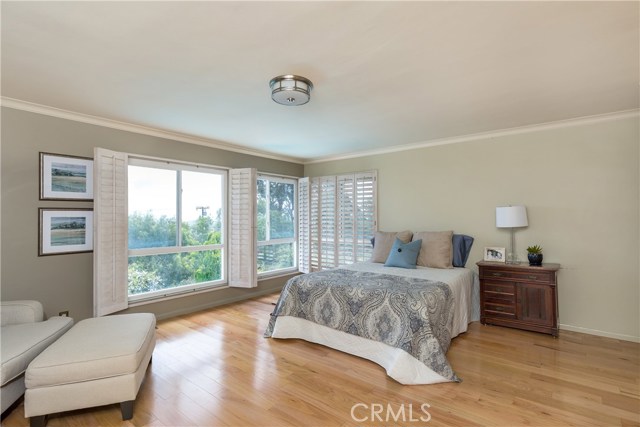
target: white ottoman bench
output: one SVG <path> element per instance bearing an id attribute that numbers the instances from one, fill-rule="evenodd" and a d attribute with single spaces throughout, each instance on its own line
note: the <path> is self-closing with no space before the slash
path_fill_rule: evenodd
<path id="1" fill-rule="evenodd" d="M 31 427 L 45 427 L 48 414 L 116 403 L 120 403 L 123 421 L 133 417 L 133 404 L 152 356 L 155 345 L 155 315 L 148 313 L 139 313 L 92 318 L 81 321 L 34 359 L 28 366 L 25 376 L 26 389 L 24 402 L 25 416 L 31 418 Z"/>

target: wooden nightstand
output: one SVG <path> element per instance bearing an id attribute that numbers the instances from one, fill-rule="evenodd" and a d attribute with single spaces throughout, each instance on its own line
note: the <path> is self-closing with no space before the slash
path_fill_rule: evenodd
<path id="1" fill-rule="evenodd" d="M 476 263 L 479 267 L 480 283 L 481 323 L 504 326 L 545 333 L 558 337 L 557 314 L 557 285 L 556 274 L 561 265 L 548 263 L 541 266 L 530 266 L 526 263 L 522 264 L 508 264 L 493 262 L 481 261 Z"/>

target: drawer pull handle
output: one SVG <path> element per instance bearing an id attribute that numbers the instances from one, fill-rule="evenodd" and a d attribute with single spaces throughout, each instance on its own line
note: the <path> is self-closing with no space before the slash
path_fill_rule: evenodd
<path id="1" fill-rule="evenodd" d="M 536 280 L 538 277 L 535 275 L 528 275 L 528 279 Z"/>
<path id="2" fill-rule="evenodd" d="M 495 276 L 499 277 L 502 276 L 502 273 L 498 272 L 493 272 L 492 275 Z"/>

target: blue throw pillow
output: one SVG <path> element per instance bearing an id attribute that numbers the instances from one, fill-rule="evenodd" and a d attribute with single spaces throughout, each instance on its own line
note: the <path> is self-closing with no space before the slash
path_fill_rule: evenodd
<path id="1" fill-rule="evenodd" d="M 415 269 L 417 258 L 421 248 L 422 239 L 421 239 L 407 243 L 403 243 L 400 239 L 396 238 L 388 257 L 384 265 L 388 267 L 397 267 L 411 269 Z"/>
<path id="2" fill-rule="evenodd" d="M 453 258 L 452 263 L 454 267 L 464 267 L 468 259 L 471 248 L 474 241 L 474 238 L 470 236 L 459 234 L 454 234 L 452 238 Z"/>

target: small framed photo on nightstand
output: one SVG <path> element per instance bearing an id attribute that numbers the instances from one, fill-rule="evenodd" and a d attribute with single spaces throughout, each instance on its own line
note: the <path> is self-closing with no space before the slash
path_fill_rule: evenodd
<path id="1" fill-rule="evenodd" d="M 484 261 L 501 262 L 505 263 L 506 259 L 505 252 L 505 248 L 501 247 L 484 247 Z"/>

